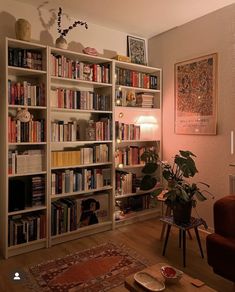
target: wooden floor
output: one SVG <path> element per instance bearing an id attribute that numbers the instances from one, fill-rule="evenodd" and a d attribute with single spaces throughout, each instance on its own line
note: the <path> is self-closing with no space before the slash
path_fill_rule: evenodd
<path id="1" fill-rule="evenodd" d="M 63 257 L 69 253 L 79 251 L 110 240 L 116 242 L 125 243 L 125 245 L 136 250 L 142 256 L 149 260 L 151 264 L 159 262 L 167 262 L 177 267 L 190 275 L 203 281 L 209 286 L 221 292 L 225 292 L 233 291 L 233 287 L 232 283 L 214 274 L 211 268 L 208 266 L 206 258 L 202 259 L 200 255 L 196 240 L 193 233 L 193 240 L 187 239 L 186 268 L 182 268 L 182 259 L 181 254 L 182 250 L 178 248 L 178 232 L 173 227 L 170 235 L 165 257 L 161 257 L 163 244 L 159 239 L 161 228 L 161 224 L 158 219 L 151 219 L 151 220 L 140 222 L 122 227 L 113 231 L 104 232 L 99 234 L 61 244 L 48 249 L 44 249 L 26 254 L 13 257 L 7 260 L 0 259 L 0 292 L 19 292 L 30 291 L 19 281 L 17 282 L 12 280 L 15 272 L 19 272 L 23 279 L 23 269 L 41 262 L 59 257 Z M 205 243 L 206 234 L 201 233 L 202 244 L 206 256 Z M 122 286 L 112 290 L 117 292 L 126 291 Z"/>

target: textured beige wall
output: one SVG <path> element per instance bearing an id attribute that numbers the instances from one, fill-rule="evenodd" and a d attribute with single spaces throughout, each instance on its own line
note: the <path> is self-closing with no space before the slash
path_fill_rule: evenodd
<path id="1" fill-rule="evenodd" d="M 228 175 L 232 173 L 235 174 L 235 168 L 228 166 L 231 161 L 235 162 L 235 155 L 230 155 L 230 131 L 235 129 L 235 76 L 234 72 L 235 66 L 235 5 L 230 6 L 162 34 L 154 37 L 149 40 L 149 53 L 151 65 L 163 67 L 163 159 L 168 160 L 180 149 L 189 150 L 197 155 L 196 161 L 198 166 L 199 174 L 195 177 L 194 181 L 203 181 L 210 184 L 210 189 L 217 199 L 229 193 Z M 174 64 L 178 62 L 205 55 L 218 52 L 218 125 L 216 136 L 184 135 L 176 135 L 174 132 Z M 209 227 L 213 228 L 213 200 L 210 199 L 205 202 L 198 204 L 197 210 L 200 216 L 204 218 L 208 223 Z"/>

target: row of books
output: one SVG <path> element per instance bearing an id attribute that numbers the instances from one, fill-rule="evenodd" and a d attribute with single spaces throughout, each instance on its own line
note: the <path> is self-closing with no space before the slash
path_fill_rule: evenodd
<path id="1" fill-rule="evenodd" d="M 115 93 L 115 102 L 117 106 L 127 106 L 134 107 L 153 108 L 154 106 L 154 95 L 149 93 L 136 93 L 133 91 L 128 90 L 124 89 L 120 89 L 122 90 L 116 90 Z"/>
<path id="2" fill-rule="evenodd" d="M 12 151 L 8 151 L 8 174 L 14 175 L 15 174 L 24 174 L 44 171 L 45 167 L 45 155 L 44 150 L 40 149 L 29 149 L 31 150 L 27 150 L 20 152 L 17 150 Z"/>
<path id="3" fill-rule="evenodd" d="M 116 171 L 115 177 L 116 185 L 116 193 L 119 195 L 123 195 L 127 194 L 136 193 L 136 174 L 134 173 L 130 173 L 122 171 Z"/>
<path id="4" fill-rule="evenodd" d="M 31 183 L 32 201 L 32 206 L 40 206 L 44 204 L 45 202 L 45 177 L 43 176 L 33 176 L 31 179 Z"/>
<path id="5" fill-rule="evenodd" d="M 118 121 L 115 121 L 115 135 L 116 139 L 125 140 L 140 140 L 140 133 L 141 135 L 140 127 L 139 125 L 129 124 L 122 123 Z"/>
<path id="6" fill-rule="evenodd" d="M 92 91 L 84 91 L 68 89 L 60 88 L 55 88 L 57 89 L 52 89 L 50 93 L 51 107 L 56 108 L 76 109 L 93 110 L 107 110 L 107 111 L 111 109 L 111 97 L 107 95 L 102 95 Z"/>
<path id="7" fill-rule="evenodd" d="M 144 161 L 140 161 L 142 160 L 140 158 L 146 149 L 146 147 L 130 146 L 131 147 L 119 148 L 117 149 L 115 153 L 115 166 L 119 166 L 120 164 L 125 166 L 127 165 L 131 165 L 144 164 Z"/>
<path id="8" fill-rule="evenodd" d="M 10 80 L 8 80 L 8 101 L 9 105 L 18 105 L 39 106 L 45 106 L 45 87 L 44 83 L 36 84 L 31 84 L 30 82 L 26 81 L 21 82 L 17 82 Z"/>
<path id="9" fill-rule="evenodd" d="M 116 68 L 115 70 L 116 76 L 116 84 L 119 85 L 129 86 L 142 88 L 151 89 L 157 89 L 157 76 L 150 74 L 148 74 L 131 70 L 127 69 L 120 68 Z"/>
<path id="10" fill-rule="evenodd" d="M 45 142 L 45 119 L 31 120 L 28 122 L 21 122 L 20 120 L 16 120 L 14 117 L 10 116 L 8 118 L 8 139 L 9 143 L 34 142 Z"/>
<path id="11" fill-rule="evenodd" d="M 79 138 L 79 126 L 77 121 L 67 122 L 61 120 L 59 121 L 53 121 L 51 124 L 51 141 L 54 142 L 73 141 L 77 141 Z"/>
<path id="12" fill-rule="evenodd" d="M 61 171 L 52 172 L 51 177 L 51 194 L 53 195 L 69 193 L 82 191 L 96 189 L 101 188 L 105 186 L 109 186 L 111 183 L 111 170 L 108 168 L 94 168 L 90 169 L 80 169 L 72 170 L 68 169 Z"/>
<path id="13" fill-rule="evenodd" d="M 109 220 L 109 204 L 108 200 L 109 200 L 108 194 L 100 194 L 92 197 L 82 198 L 65 198 L 57 200 L 52 202 L 51 207 L 51 234 L 52 236 L 76 230 L 79 228 L 95 224 Z"/>
<path id="14" fill-rule="evenodd" d="M 68 165 L 68 166 L 73 165 L 77 166 L 85 164 L 98 163 L 104 163 L 109 161 L 109 148 L 107 144 L 98 144 L 100 145 L 95 145 L 88 147 L 83 147 L 77 150 L 59 151 L 52 151 L 51 156 L 51 161 L 52 167 L 62 167 Z"/>
<path id="15" fill-rule="evenodd" d="M 14 48 L 9 47 L 8 50 L 8 64 L 9 66 L 13 66 L 32 69 L 38 70 L 42 70 L 42 54 L 41 52 L 37 50 Z"/>
<path id="16" fill-rule="evenodd" d="M 51 75 L 54 76 L 66 78 L 78 79 L 97 82 L 104 83 L 110 83 L 110 65 L 108 64 L 91 64 L 82 62 L 77 60 L 73 60 L 62 55 L 52 54 L 51 55 Z"/>
<path id="17" fill-rule="evenodd" d="M 31 213 L 27 214 L 12 216 L 9 220 L 9 235 L 8 244 L 9 246 L 13 246 L 19 244 L 25 243 L 36 240 L 42 239 L 46 237 L 46 215 L 44 214 L 29 214 Z"/>

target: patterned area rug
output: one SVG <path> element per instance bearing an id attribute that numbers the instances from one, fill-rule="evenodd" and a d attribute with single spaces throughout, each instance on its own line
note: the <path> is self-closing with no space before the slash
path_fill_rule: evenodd
<path id="1" fill-rule="evenodd" d="M 129 275 L 145 268 L 147 264 L 147 261 L 139 257 L 136 252 L 127 248 L 123 245 L 117 245 L 113 243 L 106 243 L 92 248 L 68 255 L 62 258 L 58 258 L 54 260 L 46 262 L 30 267 L 27 273 L 31 288 L 35 291 L 45 291 L 62 292 L 66 291 L 70 292 L 81 291 L 93 292 L 103 291 L 107 291 L 124 283 L 124 279 Z"/>

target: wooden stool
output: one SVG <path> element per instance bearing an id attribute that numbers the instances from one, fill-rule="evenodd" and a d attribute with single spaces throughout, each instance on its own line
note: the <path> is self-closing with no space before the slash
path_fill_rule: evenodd
<path id="1" fill-rule="evenodd" d="M 164 212 L 164 206 L 166 198 L 164 196 L 163 198 L 164 194 L 163 192 L 158 196 L 157 197 L 158 201 L 162 202 L 161 203 L 161 215 L 162 217 L 166 216 L 167 217 L 171 216 L 172 211 L 171 207 L 167 205 L 165 213 Z M 160 241 L 162 241 L 164 237 L 165 233 L 165 232 L 167 225 L 165 222 L 163 222 L 162 229 L 160 237 Z M 188 235 L 191 240 L 192 240 L 192 236 L 191 235 L 190 230 L 187 230 Z"/>

